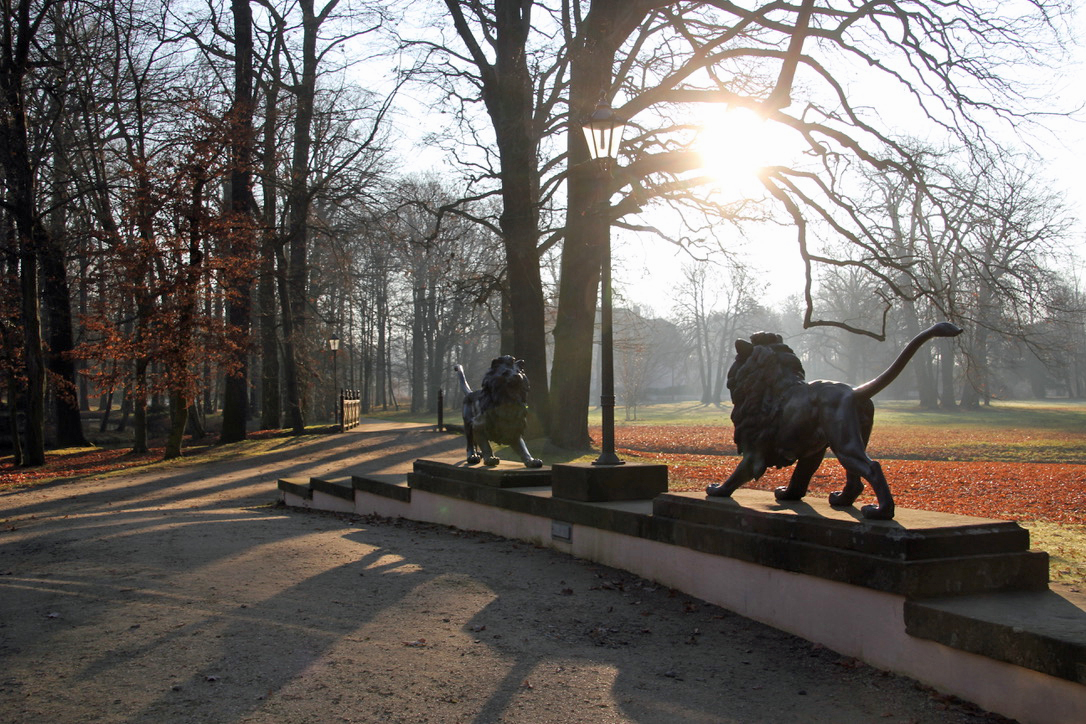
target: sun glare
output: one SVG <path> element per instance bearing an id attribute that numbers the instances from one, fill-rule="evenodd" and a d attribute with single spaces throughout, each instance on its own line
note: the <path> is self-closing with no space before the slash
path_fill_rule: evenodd
<path id="1" fill-rule="evenodd" d="M 794 150 L 794 141 L 779 124 L 768 122 L 749 109 L 712 106 L 703 110 L 701 128 L 695 145 L 702 158 L 705 171 L 716 180 L 714 185 L 724 193 L 746 196 L 759 193 L 758 173 L 767 166 L 785 163 Z"/>

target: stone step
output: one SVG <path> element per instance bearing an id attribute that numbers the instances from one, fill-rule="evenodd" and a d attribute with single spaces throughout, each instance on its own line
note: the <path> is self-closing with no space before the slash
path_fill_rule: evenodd
<path id="1" fill-rule="evenodd" d="M 410 502 L 412 489 L 562 522 L 562 526 L 587 526 L 904 596 L 905 632 L 955 649 L 1013 664 L 1079 684 L 1086 684 L 1086 596 L 1047 590 L 1047 553 L 1029 550 L 1029 533 L 1017 523 L 899 508 L 894 521 L 867 521 L 853 508 L 836 509 L 813 497 L 801 502 L 780 502 L 768 491 L 740 490 L 730 499 L 708 499 L 701 493 L 665 493 L 650 500 L 591 502 L 555 497 L 548 485 L 550 469 L 529 469 L 505 460 L 498 467 L 467 466 L 462 460 L 417 460 L 407 482 L 397 475 L 337 475 L 311 479 L 281 478 L 278 488 L 311 500 L 314 488 L 343 499 L 363 492 Z"/>
<path id="2" fill-rule="evenodd" d="M 736 491 L 731 498 L 708 498 L 702 493 L 667 493 L 654 498 L 654 515 L 834 548 L 870 554 L 884 558 L 911 561 L 963 556 L 1017 553 L 1029 550 L 1029 531 L 1014 522 L 911 509 L 899 508 L 893 521 L 865 520 L 856 507 L 833 508 L 826 500 L 812 495 L 802 501 L 779 501 L 768 491 L 746 489 Z"/>
<path id="3" fill-rule="evenodd" d="M 1062 588 L 1058 591 L 1018 592 L 911 601 L 905 603 L 904 613 L 906 633 L 916 637 L 932 640 L 953 648 L 1013 664 L 1086 685 L 1086 595 Z"/>

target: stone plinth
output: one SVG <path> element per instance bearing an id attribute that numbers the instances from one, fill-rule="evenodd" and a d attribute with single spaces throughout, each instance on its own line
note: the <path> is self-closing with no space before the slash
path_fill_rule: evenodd
<path id="1" fill-rule="evenodd" d="M 551 469 L 545 466 L 540 468 L 527 468 L 522 463 L 503 460 L 496 466 L 488 467 L 482 464 L 468 465 L 463 458 L 419 459 L 414 462 L 414 472 L 459 482 L 503 488 L 546 486 L 551 483 Z"/>
<path id="2" fill-rule="evenodd" d="M 647 500 L 667 491 L 668 481 L 667 466 L 662 464 L 648 464 L 628 463 L 620 465 L 593 465 L 589 463 L 574 463 L 570 464 L 557 464 L 552 467 L 551 485 L 553 498 L 586 502 L 598 502 L 640 500 Z"/>
<path id="3" fill-rule="evenodd" d="M 893 521 L 872 521 L 864 519 L 857 508 L 835 508 L 813 496 L 804 501 L 778 502 L 770 491 L 739 490 L 730 498 L 706 498 L 702 493 L 669 493 L 654 499 L 653 517 L 675 544 L 785 570 L 799 572 L 915 598 L 1008 590 L 1043 590 L 1047 588 L 1048 554 L 1029 550 L 1028 531 L 1011 522 L 899 508 Z"/>

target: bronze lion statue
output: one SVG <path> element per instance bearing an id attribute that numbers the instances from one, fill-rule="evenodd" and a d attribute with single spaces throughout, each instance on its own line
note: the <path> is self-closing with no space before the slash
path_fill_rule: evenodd
<path id="1" fill-rule="evenodd" d="M 865 518 L 888 520 L 894 517 L 894 501 L 880 465 L 868 457 L 866 449 L 872 428 L 874 412 L 872 397 L 893 382 L 917 351 L 929 338 L 958 336 L 963 330 L 948 322 L 941 322 L 927 329 L 910 341 L 890 367 L 876 378 L 855 388 L 841 382 L 805 381 L 801 362 L 778 334 L 762 332 L 735 343 L 737 356 L 728 372 L 727 383 L 733 403 L 734 440 L 743 459 L 725 482 L 708 486 L 706 495 L 728 497 L 744 483 L 760 478 L 769 467 L 784 467 L 797 464 L 787 486 L 775 488 L 777 500 L 799 500 L 806 494 L 811 479 L 823 460 L 827 449 L 832 450 L 846 471 L 845 488 L 828 496 L 831 506 L 851 506 L 862 491 L 864 479 L 872 486 L 878 505 L 864 505 L 860 511 Z"/>
<path id="2" fill-rule="evenodd" d="M 506 354 L 494 359 L 484 376 L 479 390 L 471 391 L 461 365 L 454 365 L 464 395 L 463 406 L 463 417 L 466 440 L 467 464 L 476 464 L 482 461 L 487 466 L 497 466 L 501 460 L 492 452 L 491 441 L 517 448 L 525 467 L 536 468 L 543 466 L 541 459 L 532 457 L 523 439 L 527 416 L 527 395 L 530 388 L 523 361 Z"/>

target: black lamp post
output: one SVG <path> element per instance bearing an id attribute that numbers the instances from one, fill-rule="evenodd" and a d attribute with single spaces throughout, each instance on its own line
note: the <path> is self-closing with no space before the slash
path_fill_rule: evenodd
<path id="1" fill-rule="evenodd" d="M 332 352 L 333 362 L 333 381 L 334 403 L 334 416 L 336 424 L 340 423 L 339 414 L 338 369 L 337 371 L 338 352 L 340 345 L 340 340 L 337 335 L 333 334 L 328 340 L 328 349 Z"/>
<path id="2" fill-rule="evenodd" d="M 592 465 L 620 465 L 624 463 L 615 453 L 614 424 L 615 395 L 614 389 L 613 333 L 610 225 L 609 219 L 604 232 L 606 236 L 601 271 L 601 418 L 602 430 L 601 453 Z M 608 171 L 616 158 L 625 124 L 607 104 L 601 103 L 583 127 L 590 155 Z"/>

